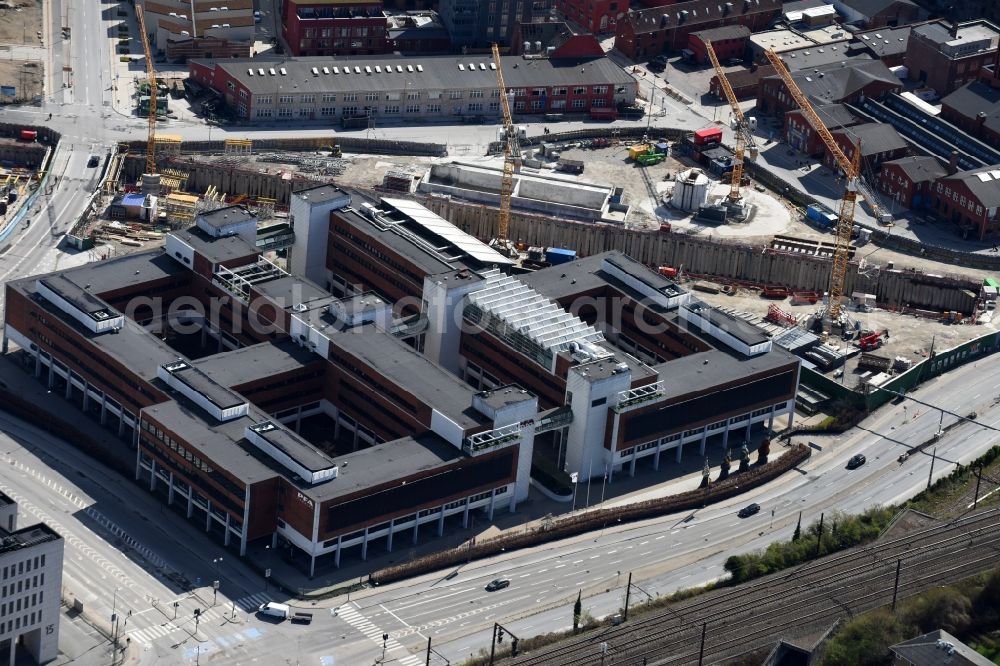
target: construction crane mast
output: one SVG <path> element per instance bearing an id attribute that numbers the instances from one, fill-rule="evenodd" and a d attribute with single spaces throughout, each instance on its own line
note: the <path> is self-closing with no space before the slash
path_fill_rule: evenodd
<path id="1" fill-rule="evenodd" d="M 499 218 L 499 227 L 494 244 L 497 248 L 509 254 L 511 249 L 508 237 L 512 194 L 514 185 L 513 176 L 517 169 L 521 154 L 517 129 L 513 123 L 507 88 L 504 81 L 499 51 L 497 44 L 493 42 L 492 49 L 492 54 L 497 77 L 500 100 L 503 116 L 503 135 L 502 139 L 504 152 L 503 176 L 501 183 Z"/>
<path id="2" fill-rule="evenodd" d="M 741 109 L 735 94 L 725 75 L 724 71 L 710 40 L 703 39 L 707 53 L 714 68 L 725 96 L 732 110 L 731 126 L 735 133 L 735 157 L 733 166 L 731 188 L 727 199 L 731 205 L 740 205 L 742 200 L 740 192 L 744 163 L 744 156 L 748 153 L 751 160 L 756 160 L 759 151 L 752 132 L 753 128 Z"/>
<path id="3" fill-rule="evenodd" d="M 834 323 L 839 322 L 841 311 L 841 301 L 845 284 L 849 257 L 849 249 L 853 228 L 853 222 L 860 180 L 861 152 L 860 142 L 855 148 L 853 158 L 848 158 L 834 139 L 832 134 L 819 117 L 808 100 L 798 87 L 784 63 L 772 50 L 765 50 L 766 55 L 808 121 L 817 132 L 828 150 L 844 172 L 846 189 L 842 199 L 837 226 L 829 293 L 828 321 Z M 877 205 L 873 199 L 869 198 L 870 205 L 877 211 Z"/>
<path id="4" fill-rule="evenodd" d="M 135 9 L 145 56 L 150 99 L 148 113 L 148 130 L 146 160 L 146 173 L 151 174 L 156 173 L 155 154 L 155 127 L 157 115 L 157 84 L 153 61 L 141 5 L 137 3 Z"/>

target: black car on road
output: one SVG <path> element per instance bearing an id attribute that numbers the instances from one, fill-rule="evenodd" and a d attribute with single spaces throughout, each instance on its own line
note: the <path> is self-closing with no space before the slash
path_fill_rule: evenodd
<path id="1" fill-rule="evenodd" d="M 738 516 L 741 518 L 746 518 L 752 516 L 760 511 L 760 506 L 756 503 L 752 503 L 739 511 Z"/>
<path id="2" fill-rule="evenodd" d="M 858 468 L 866 463 L 866 457 L 861 454 L 856 454 L 850 458 L 847 464 L 847 468 L 852 470 Z"/>
<path id="3" fill-rule="evenodd" d="M 487 585 L 485 589 L 490 592 L 499 590 L 508 587 L 510 584 L 510 580 L 501 578 L 492 581 Z"/>

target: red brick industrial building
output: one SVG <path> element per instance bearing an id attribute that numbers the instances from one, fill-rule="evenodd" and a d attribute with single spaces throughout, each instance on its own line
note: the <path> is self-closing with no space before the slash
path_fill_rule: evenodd
<path id="1" fill-rule="evenodd" d="M 883 162 L 878 180 L 878 187 L 880 191 L 903 206 L 912 209 L 925 207 L 930 204 L 930 192 L 939 177 L 946 176 L 946 169 L 937 158 L 929 156 L 908 156 L 902 158 Z"/>
<path id="2" fill-rule="evenodd" d="M 785 112 L 785 141 L 795 149 L 807 155 L 815 157 L 821 155 L 825 150 L 825 146 L 819 134 L 807 119 L 805 114 L 799 109 L 795 109 Z M 813 108 L 827 128 L 831 130 L 856 125 L 860 122 L 844 104 L 830 104 Z"/>
<path id="3" fill-rule="evenodd" d="M 291 58 L 269 61 L 194 61 L 189 64 L 190 78 L 219 92 L 236 117 L 265 122 L 290 118 L 338 120 L 364 118 L 405 120 L 409 122 L 438 121 L 443 117 L 499 118 L 501 111 L 494 63 L 489 55 L 463 56 L 396 56 L 337 58 Z M 637 81 L 607 58 L 569 59 L 534 57 L 502 56 L 506 84 L 516 94 L 512 110 L 517 114 L 588 113 L 594 109 L 611 110 L 635 100 Z"/>
<path id="4" fill-rule="evenodd" d="M 890 92 L 900 92 L 903 83 L 879 60 L 858 60 L 821 66 L 808 71 L 794 71 L 792 76 L 798 86 L 814 106 L 857 101 L 862 96 L 878 100 Z M 781 78 L 776 75 L 761 80 L 758 108 L 764 114 L 781 116 L 798 107 Z"/>
<path id="5" fill-rule="evenodd" d="M 750 32 L 748 28 L 742 25 L 730 25 L 696 32 L 690 34 L 687 49 L 693 53 L 692 60 L 697 63 L 706 64 L 710 62 L 705 44 L 706 40 L 710 42 L 720 62 L 724 64 L 733 59 L 743 60 L 746 54 Z"/>
<path id="6" fill-rule="evenodd" d="M 970 237 L 982 240 L 988 237 L 995 237 L 1000 231 L 1000 165 L 993 165 L 979 169 L 956 173 L 939 178 L 931 190 L 931 209 L 946 222 L 954 224 Z"/>
<path id="7" fill-rule="evenodd" d="M 834 140 L 848 159 L 853 159 L 859 143 L 861 147 L 861 166 L 863 173 L 872 179 L 877 175 L 882 162 L 902 158 L 909 154 L 909 147 L 892 125 L 885 123 L 865 123 L 831 131 Z M 831 153 L 827 152 L 822 161 L 831 169 L 835 171 L 840 168 Z"/>
<path id="8" fill-rule="evenodd" d="M 987 65 L 996 63 L 1000 52 L 1000 30 L 989 22 L 981 20 L 955 24 L 941 20 L 918 25 L 912 29 L 907 45 L 905 63 L 908 68 L 909 78 L 933 89 L 943 96 L 976 79 L 981 68 Z"/>
<path id="9" fill-rule="evenodd" d="M 721 3 L 714 0 L 690 0 L 665 6 L 631 11 L 618 21 L 615 39 L 615 48 L 634 60 L 646 60 L 661 54 L 680 51 L 688 46 L 690 33 L 724 26 L 741 25 L 753 32 L 765 29 L 781 14 L 782 3 L 778 0 L 743 0 Z"/>
<path id="10" fill-rule="evenodd" d="M 285 0 L 282 4 L 281 25 L 282 35 L 292 56 L 367 55 L 380 54 L 387 52 L 388 21 L 380 0 L 366 2 L 362 0 L 349 4 L 327 0 Z"/>
<path id="11" fill-rule="evenodd" d="M 596 34 L 614 31 L 618 21 L 629 9 L 629 0 L 556 0 L 556 7 L 563 16 L 590 32 Z"/>

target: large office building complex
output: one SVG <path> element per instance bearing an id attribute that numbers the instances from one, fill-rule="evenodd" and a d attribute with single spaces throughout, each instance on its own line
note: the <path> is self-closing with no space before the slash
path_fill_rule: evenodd
<path id="1" fill-rule="evenodd" d="M 13 666 L 20 646 L 41 665 L 58 657 L 59 616 L 61 607 L 61 585 L 64 542 L 62 538 L 43 523 L 21 528 L 17 527 L 17 504 L 9 497 L 0 492 L 0 666 Z"/>
<path id="2" fill-rule="evenodd" d="M 636 472 L 638 464 L 660 469 L 662 454 L 705 453 L 711 437 L 718 455 L 749 436 L 753 424 L 770 427 L 778 414 L 791 416 L 798 379 L 798 359 L 775 347 L 760 330 L 698 301 L 679 286 L 615 251 L 520 276 L 510 260 L 410 199 L 366 201 L 327 184 L 294 193 L 290 209 L 295 237 L 286 271 L 261 256 L 254 243 L 255 220 L 236 206 L 200 215 L 191 229 L 168 234 L 164 248 L 6 284 L 4 343 L 17 345 L 25 369 L 135 447 L 135 480 L 241 555 L 250 541 L 267 540 L 307 559 L 310 573 L 318 561 L 339 565 L 343 553 L 360 558 L 468 523 L 471 512 L 513 511 L 528 495 L 532 456 L 549 454 L 560 467 L 583 477 Z"/>

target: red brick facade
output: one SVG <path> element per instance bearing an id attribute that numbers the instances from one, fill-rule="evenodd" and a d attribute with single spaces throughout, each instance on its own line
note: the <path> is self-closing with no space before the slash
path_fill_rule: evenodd
<path id="1" fill-rule="evenodd" d="M 976 196 L 965 182 L 965 178 L 976 177 L 965 174 L 958 174 L 938 179 L 931 191 L 931 209 L 946 222 L 951 223 L 966 231 L 969 237 L 983 239 L 989 236 L 996 236 L 1000 231 L 1000 218 L 997 207 L 991 208 Z M 995 183 L 994 187 L 1000 186 L 1000 183 Z"/>
<path id="2" fill-rule="evenodd" d="M 282 33 L 290 54 L 296 56 L 358 55 L 382 54 L 388 51 L 387 31 L 389 22 L 382 10 L 382 2 L 365 2 L 361 0 L 354 5 L 331 5 L 327 3 L 313 4 L 307 1 L 284 0 L 281 21 Z"/>
<path id="3" fill-rule="evenodd" d="M 629 5 L 628 0 L 557 0 L 556 7 L 565 18 L 592 33 L 614 32 L 619 17 L 624 15 L 628 11 Z"/>
<path id="4" fill-rule="evenodd" d="M 689 35 L 694 32 L 727 25 L 744 25 L 753 33 L 764 29 L 781 14 L 782 3 L 777 0 L 760 0 L 760 2 L 745 0 L 728 3 L 720 3 L 715 0 L 691 0 L 665 7 L 630 12 L 618 22 L 615 40 L 615 48 L 633 60 L 647 60 L 658 55 L 670 52 L 677 52 L 688 47 Z"/>

